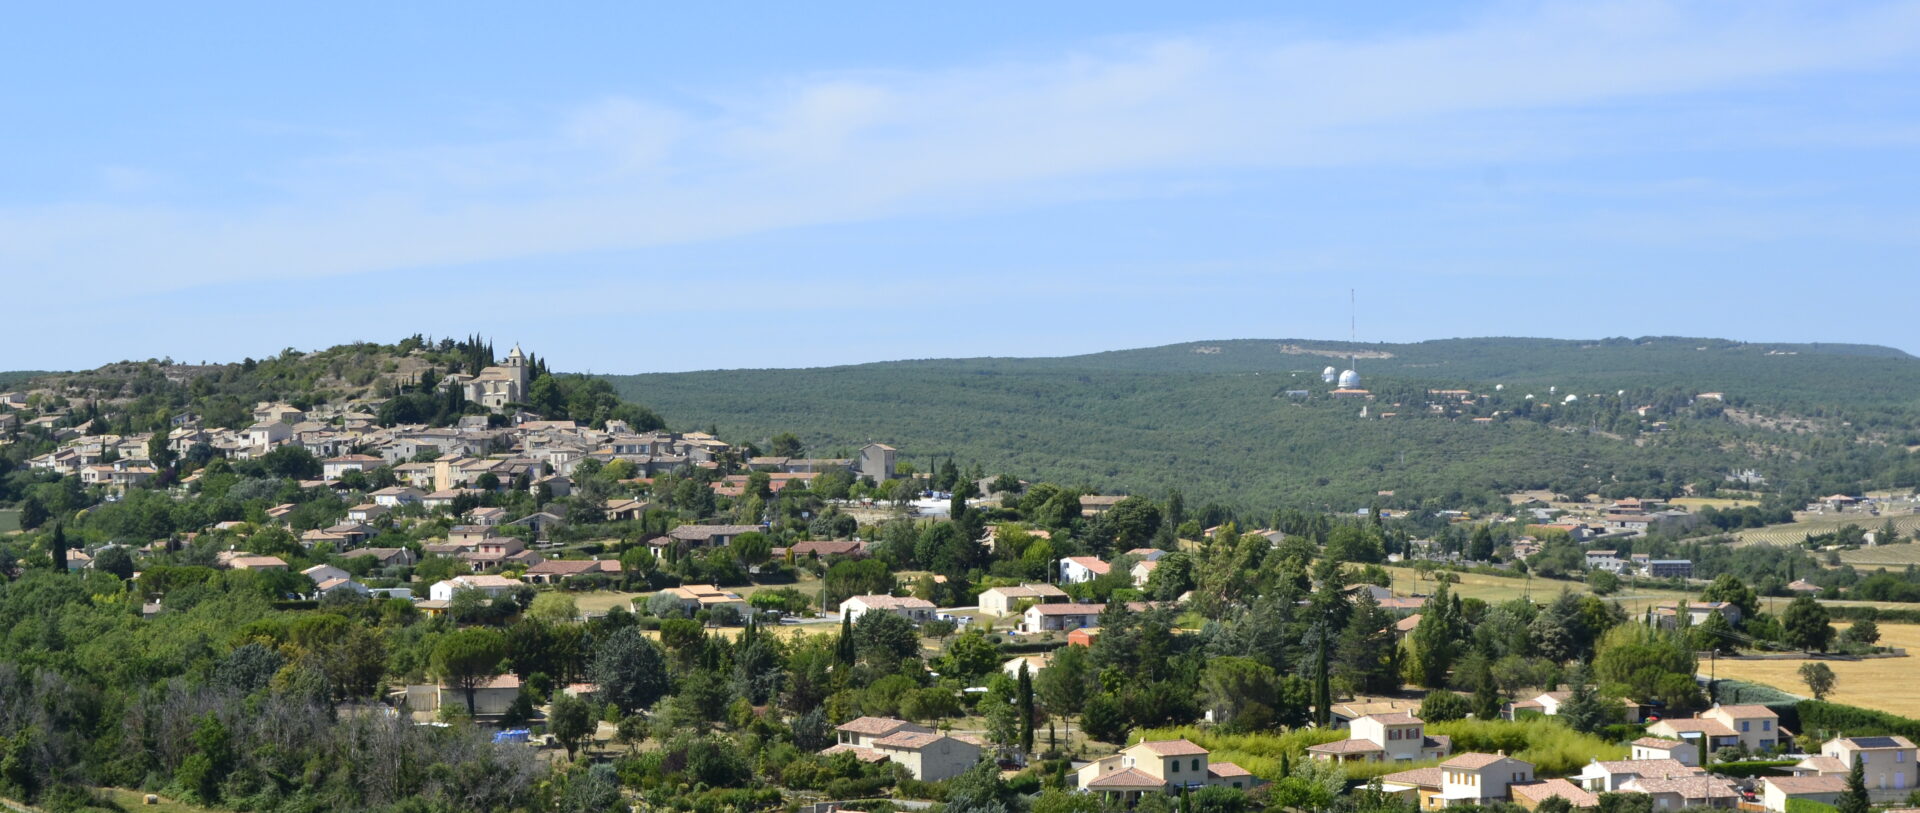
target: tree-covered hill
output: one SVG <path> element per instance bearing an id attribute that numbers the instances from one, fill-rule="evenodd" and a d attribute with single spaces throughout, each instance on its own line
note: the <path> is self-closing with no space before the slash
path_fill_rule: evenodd
<path id="1" fill-rule="evenodd" d="M 919 467 L 947 455 L 1005 472 L 1153 494 L 1175 487 L 1253 508 L 1367 505 L 1379 491 L 1395 491 L 1390 503 L 1523 488 L 1660 491 L 1719 482 L 1727 472 L 1755 467 L 1779 488 L 1809 491 L 1913 484 L 1920 476 L 1900 442 L 1911 442 L 1920 394 L 1920 361 L 1894 349 L 1846 345 L 1765 345 L 1683 338 L 1570 341 L 1501 338 L 1449 340 L 1395 345 L 1289 340 L 1211 341 L 1061 358 L 921 360 L 798 370 L 739 370 L 607 377 L 625 398 L 647 402 L 678 428 L 715 424 L 732 439 L 758 442 L 791 431 L 819 453 L 848 450 L 872 439 L 892 443 Z M 1357 364 L 1376 396 L 1363 420 L 1360 402 L 1329 399 L 1318 375 L 1324 366 L 1347 367 L 1346 353 L 1360 354 Z M 1427 389 L 1471 388 L 1479 403 L 1454 415 L 1428 412 Z M 1724 392 L 1725 401 L 1694 400 L 1702 392 Z M 1789 431 L 1773 418 L 1800 417 Z M 1470 418 L 1500 413 L 1490 426 Z M 1556 387 L 1552 408 L 1539 406 Z M 1571 392 L 1583 401 L 1559 404 Z"/>

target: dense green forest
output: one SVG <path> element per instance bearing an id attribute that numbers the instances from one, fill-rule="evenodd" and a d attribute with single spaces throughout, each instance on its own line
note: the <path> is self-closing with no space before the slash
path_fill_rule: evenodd
<path id="1" fill-rule="evenodd" d="M 1915 443 L 1915 409 L 1920 406 L 1920 362 L 1896 349 L 1850 345 L 1754 345 L 1711 339 L 1658 338 L 1605 340 L 1467 339 L 1392 345 L 1266 340 L 1203 342 L 1062 358 L 922 360 L 797 370 L 736 370 L 606 377 L 625 398 L 647 403 L 678 428 L 716 424 L 729 437 L 757 442 L 791 431 L 817 452 L 838 452 L 875 440 L 893 443 L 920 469 L 948 455 L 1002 471 L 1120 491 L 1160 494 L 1177 485 L 1260 511 L 1282 506 L 1360 509 L 1393 490 L 1389 504 L 1462 503 L 1518 488 L 1550 488 L 1565 492 L 1672 494 L 1687 484 L 1712 488 L 1729 472 L 1756 468 L 1778 489 L 1803 493 L 1920 484 L 1920 472 L 1903 446 Z M 1391 420 L 1362 420 L 1359 402 L 1329 399 L 1318 374 L 1325 365 L 1347 366 L 1346 352 L 1361 354 L 1356 364 L 1377 396 L 1369 413 L 1397 412 Z M 1482 396 L 1475 407 L 1450 416 L 1429 414 L 1423 403 L 1428 388 L 1467 388 Z M 1469 416 L 1499 413 L 1493 425 L 1474 424 Z M 1695 394 L 1724 392 L 1724 401 L 1694 401 Z M 1559 404 L 1568 393 L 1586 400 Z"/>

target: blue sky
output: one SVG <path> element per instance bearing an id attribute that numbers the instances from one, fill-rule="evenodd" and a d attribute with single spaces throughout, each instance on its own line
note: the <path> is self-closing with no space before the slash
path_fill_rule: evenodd
<path id="1" fill-rule="evenodd" d="M 1361 339 L 1396 341 L 1479 335 L 1707 335 L 1749 340 L 1874 342 L 1920 352 L 1910 317 L 1920 234 L 1920 3 L 1646 3 L 1205 4 L 1074 2 L 1003 4 L 325 4 L 294 10 L 262 4 L 127 4 L 114 11 L 17 6 L 0 23 L 0 239 L 7 333 L 0 369 L 88 367 L 129 357 L 222 360 L 421 332 L 518 341 L 562 368 L 611 372 L 816 365 L 915 357 L 1064 354 L 1212 338 L 1346 336 L 1348 288 L 1359 289 Z"/>

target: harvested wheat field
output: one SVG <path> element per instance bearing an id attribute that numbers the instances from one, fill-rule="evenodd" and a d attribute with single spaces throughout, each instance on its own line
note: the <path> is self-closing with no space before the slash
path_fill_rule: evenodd
<path id="1" fill-rule="evenodd" d="M 1824 660 L 1837 676 L 1835 689 L 1828 700 L 1920 719 L 1920 682 L 1912 678 L 1920 661 L 1911 655 L 1906 657 L 1862 660 Z M 1807 696 L 1807 690 L 1797 671 L 1807 658 L 1776 660 L 1719 660 L 1716 667 L 1703 660 L 1700 665 L 1702 674 L 1715 667 L 1718 677 L 1736 679 L 1769 685 L 1787 692 Z M 1920 625 L 1881 623 L 1881 644 L 1907 649 L 1910 653 L 1920 653 Z M 1844 631 L 1845 625 L 1835 624 L 1836 629 Z"/>

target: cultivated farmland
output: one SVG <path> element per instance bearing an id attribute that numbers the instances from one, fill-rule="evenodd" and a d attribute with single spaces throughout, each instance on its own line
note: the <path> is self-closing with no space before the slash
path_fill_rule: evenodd
<path id="1" fill-rule="evenodd" d="M 1910 681 L 1916 660 L 1911 656 L 1853 661 L 1836 659 L 1823 661 L 1836 673 L 1837 683 L 1828 700 L 1911 717 L 1920 716 L 1920 685 Z M 1703 659 L 1700 672 L 1705 673 L 1711 668 L 1717 676 L 1764 684 L 1798 695 L 1807 696 L 1807 690 L 1798 673 L 1800 666 L 1809 661 L 1805 657 L 1773 660 L 1719 660 L 1713 666 Z M 1881 644 L 1920 652 L 1920 625 L 1881 623 Z M 1835 625 L 1838 630 L 1847 625 Z"/>

